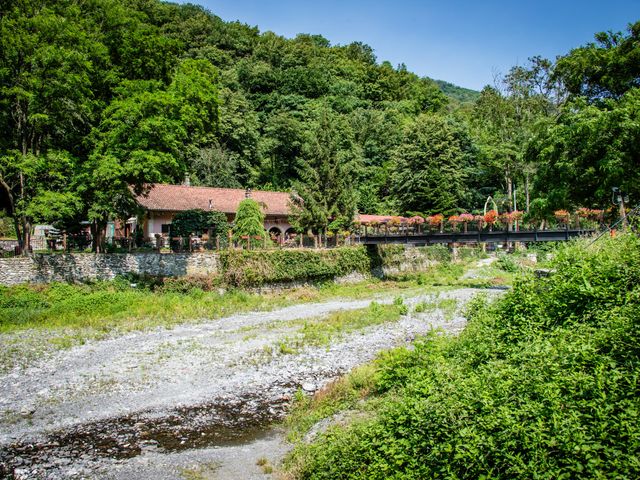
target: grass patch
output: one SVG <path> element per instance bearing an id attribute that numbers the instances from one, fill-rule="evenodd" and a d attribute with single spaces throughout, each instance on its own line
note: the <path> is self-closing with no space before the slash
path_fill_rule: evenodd
<path id="1" fill-rule="evenodd" d="M 478 266 L 475 257 L 454 263 L 444 263 L 435 265 L 425 272 L 412 272 L 392 275 L 388 278 L 401 282 L 409 282 L 425 286 L 449 288 L 487 288 L 511 285 L 516 278 L 521 274 L 521 270 L 507 271 L 493 265 Z"/>
<path id="2" fill-rule="evenodd" d="M 127 331 L 144 329 L 157 326 L 169 326 L 190 319 L 210 319 L 251 310 L 266 310 L 299 303 L 327 300 L 333 298 L 365 298 L 375 294 L 414 290 L 419 287 L 416 282 L 409 279 L 402 281 L 383 281 L 373 280 L 352 285 L 327 284 L 316 287 L 303 287 L 278 293 L 260 294 L 236 290 L 231 290 L 224 293 L 210 292 L 194 289 L 186 293 L 154 291 L 121 286 L 113 282 L 101 282 L 77 285 L 58 283 L 42 286 L 30 286 L 0 287 L 0 333 L 10 333 L 32 328 L 81 330 L 87 328 L 107 332 L 113 330 Z"/>
<path id="3" fill-rule="evenodd" d="M 324 317 L 316 318 L 304 321 L 297 335 L 285 339 L 278 343 L 278 349 L 280 354 L 293 354 L 298 353 L 300 349 L 306 346 L 327 346 L 336 338 L 370 326 L 378 325 L 399 320 L 401 316 L 407 313 L 407 308 L 399 296 L 401 302 L 396 301 L 390 305 L 384 305 L 373 301 L 368 308 L 336 312 Z"/>
<path id="4" fill-rule="evenodd" d="M 327 385 L 312 396 L 306 396 L 300 391 L 296 396 L 293 407 L 285 421 L 285 425 L 288 431 L 287 436 L 288 440 L 294 442 L 300 441 L 309 431 L 315 425 L 321 420 L 328 418 L 337 413 L 346 410 L 353 409 L 370 394 L 375 384 L 374 378 L 376 371 L 373 365 L 369 364 L 354 368 L 349 374 L 343 376 Z"/>
<path id="5" fill-rule="evenodd" d="M 216 473 L 219 469 L 221 465 L 216 462 L 211 462 L 209 463 L 205 463 L 192 468 L 184 468 L 180 470 L 180 476 L 185 480 L 214 480 L 218 478 Z"/>

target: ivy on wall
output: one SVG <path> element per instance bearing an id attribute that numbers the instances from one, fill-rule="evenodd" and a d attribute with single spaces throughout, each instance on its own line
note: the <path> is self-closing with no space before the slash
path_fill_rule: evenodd
<path id="1" fill-rule="evenodd" d="M 287 250 L 265 251 L 228 251 L 220 253 L 220 265 L 224 282 L 231 285 L 240 286 L 251 286 L 269 283 L 275 283 L 299 280 L 326 280 L 356 272 L 369 273 L 370 269 L 370 259 L 365 248 L 359 247 L 346 247 L 328 250 Z"/>

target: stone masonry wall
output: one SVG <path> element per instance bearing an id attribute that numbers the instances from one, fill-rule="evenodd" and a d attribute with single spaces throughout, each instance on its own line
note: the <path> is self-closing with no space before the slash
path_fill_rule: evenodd
<path id="1" fill-rule="evenodd" d="M 376 276 L 383 277 L 390 275 L 396 275 L 401 273 L 420 272 L 425 271 L 440 261 L 433 256 L 432 247 L 417 247 L 409 246 L 391 245 L 382 247 L 381 266 L 372 273 Z"/>
<path id="2" fill-rule="evenodd" d="M 132 272 L 157 276 L 176 277 L 194 274 L 211 275 L 221 273 L 219 256 L 214 253 L 174 253 L 170 254 L 148 253 L 130 253 L 128 254 L 36 254 L 30 257 L 0 258 L 0 285 L 13 285 L 21 283 L 46 283 L 54 281 L 79 282 L 94 280 L 105 280 L 112 279 L 118 275 Z M 439 261 L 430 249 L 421 247 L 407 248 L 400 246 L 387 246 L 379 257 L 380 264 L 370 274 L 380 277 L 408 272 L 417 272 L 426 270 Z M 352 278 L 363 278 L 362 274 L 355 273 L 339 280 L 347 281 Z M 294 282 L 305 282 L 309 279 L 301 278 Z"/>
<path id="3" fill-rule="evenodd" d="M 156 253 L 132 253 L 128 254 L 37 254 L 30 257 L 0 258 L 0 285 L 12 285 L 22 283 L 46 283 L 54 281 L 80 282 L 99 279 L 103 280 L 112 279 L 118 275 L 132 272 L 136 273 L 163 276 L 180 276 L 194 274 L 214 274 L 218 272 L 219 259 L 217 254 L 209 253 L 161 254 Z"/>

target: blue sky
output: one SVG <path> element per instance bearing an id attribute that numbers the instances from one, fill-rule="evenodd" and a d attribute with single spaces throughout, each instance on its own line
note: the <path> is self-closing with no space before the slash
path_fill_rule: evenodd
<path id="1" fill-rule="evenodd" d="M 301 33 L 321 34 L 335 44 L 345 44 L 359 40 L 373 47 L 379 61 L 388 60 L 394 65 L 405 63 L 410 70 L 418 74 L 448 81 L 464 87 L 479 89 L 493 82 L 494 74 L 507 72 L 511 66 L 526 63 L 528 57 L 538 54 L 552 59 L 592 40 L 595 32 L 625 30 L 629 23 L 640 20 L 640 0 L 575 1 L 543 0 L 532 2 L 516 1 L 409 0 L 381 1 L 347 0 L 302 1 L 286 0 L 190 0 L 205 7 L 225 20 L 237 20 L 288 37 Z"/>

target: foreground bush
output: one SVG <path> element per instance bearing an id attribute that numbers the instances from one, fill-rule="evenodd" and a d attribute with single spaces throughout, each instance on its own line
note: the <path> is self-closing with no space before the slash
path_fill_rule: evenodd
<path id="1" fill-rule="evenodd" d="M 516 478 L 528 479 L 599 478 L 640 478 L 640 241 L 634 237 L 607 239 L 589 247 L 584 243 L 569 244 L 558 252 L 554 266 L 556 273 L 547 279 L 524 278 L 494 306 L 480 300 L 471 305 L 469 326 L 459 338 L 434 337 L 418 342 L 414 350 L 397 349 L 378 360 L 374 389 L 384 398 L 374 418 L 343 427 L 332 428 L 313 445 L 298 447 L 288 465 L 296 477 L 313 479 Z"/>

